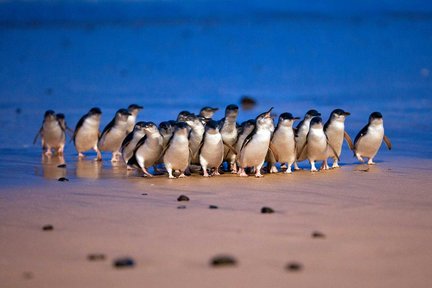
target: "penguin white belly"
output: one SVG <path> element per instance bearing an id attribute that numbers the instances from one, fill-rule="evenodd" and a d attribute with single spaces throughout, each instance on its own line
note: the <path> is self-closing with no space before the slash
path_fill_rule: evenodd
<path id="1" fill-rule="evenodd" d="M 257 131 L 248 144 L 242 149 L 241 154 L 240 164 L 242 168 L 251 167 L 255 167 L 261 165 L 264 161 L 267 154 L 270 141 L 271 133 L 270 131 Z"/>
<path id="2" fill-rule="evenodd" d="M 50 123 L 44 124 L 43 129 L 43 138 L 45 145 L 49 146 L 49 147 L 57 149 L 58 148 L 65 144 L 65 134 L 64 132 L 58 124 L 57 122 L 54 122 Z"/>
<path id="3" fill-rule="evenodd" d="M 113 127 L 104 137 L 101 142 L 100 146 L 101 150 L 114 152 L 119 151 L 120 147 L 121 149 L 121 144 L 126 136 L 126 132 L 124 129 L 120 129 L 116 127 Z"/>
<path id="4" fill-rule="evenodd" d="M 136 118 L 137 116 L 132 114 L 131 116 L 130 114 L 127 120 L 127 130 L 128 132 L 132 132 L 134 128 L 136 120 Z"/>
<path id="5" fill-rule="evenodd" d="M 174 170 L 179 170 L 184 171 L 187 167 L 189 163 L 189 145 L 187 137 L 175 137 L 169 147 L 166 151 L 164 157 L 163 157 L 165 165 L 170 167 Z"/>
<path id="6" fill-rule="evenodd" d="M 334 123 L 331 127 L 330 126 L 326 132 L 328 139 L 328 143 L 333 147 L 337 154 L 338 157 L 341 153 L 344 137 L 344 127 L 343 123 Z M 329 149 L 329 155 L 327 156 L 336 156 L 332 150 L 333 149 Z"/>
<path id="7" fill-rule="evenodd" d="M 97 123 L 93 123 L 96 121 L 91 121 L 85 120 L 82 126 L 78 131 L 75 138 L 75 145 L 78 152 L 83 152 L 88 150 L 96 146 L 98 140 L 99 134 L 99 130 L 98 132 L 99 124 Z"/>
<path id="8" fill-rule="evenodd" d="M 281 163 L 292 163 L 295 161 L 296 157 L 296 147 L 294 137 L 294 135 L 291 128 L 290 127 L 291 132 L 287 131 L 280 132 L 275 135 L 274 136 L 272 140 L 272 146 L 276 149 L 275 153 L 276 153 L 278 157 L 277 161 Z"/>
<path id="9" fill-rule="evenodd" d="M 224 146 L 222 140 L 221 134 L 207 134 L 205 137 L 205 141 L 201 149 L 200 157 L 199 157 L 201 165 L 206 167 L 211 168 L 219 167 L 223 160 Z"/>
<path id="10" fill-rule="evenodd" d="M 384 129 L 381 127 L 369 127 L 367 132 L 364 136 L 359 139 L 357 144 L 356 147 L 356 154 L 360 154 L 362 156 L 370 158 L 370 157 L 374 157 L 377 153 L 382 143 L 384 134 Z"/>
<path id="11" fill-rule="evenodd" d="M 193 133 L 193 134 L 190 140 L 189 145 L 190 148 L 192 153 L 192 163 L 197 163 L 199 162 L 199 158 L 198 151 L 200 147 L 202 140 L 203 136 L 198 134 Z"/>
<path id="12" fill-rule="evenodd" d="M 309 132 L 307 148 L 307 158 L 311 161 L 317 161 L 321 160 L 323 161 L 327 159 L 327 139 L 323 131 L 313 131 L 316 129 L 311 129 L 311 131 Z"/>

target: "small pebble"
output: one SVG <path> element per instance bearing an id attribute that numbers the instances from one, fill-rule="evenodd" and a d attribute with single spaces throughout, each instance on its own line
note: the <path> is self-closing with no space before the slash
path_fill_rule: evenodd
<path id="1" fill-rule="evenodd" d="M 143 193 L 140 195 L 146 196 L 149 194 L 147 193 Z"/>
<path id="2" fill-rule="evenodd" d="M 61 168 L 66 168 L 66 164 L 60 164 L 56 167 Z"/>
<path id="3" fill-rule="evenodd" d="M 50 231 L 54 230 L 54 229 L 53 225 L 44 225 L 42 228 L 43 231 Z"/>
<path id="4" fill-rule="evenodd" d="M 184 205 L 180 205 L 182 206 L 178 206 L 177 209 L 186 209 L 186 206 Z"/>
<path id="5" fill-rule="evenodd" d="M 312 234 L 312 238 L 325 238 L 325 234 L 322 234 L 324 233 L 318 231 L 314 231 Z"/>
<path id="6" fill-rule="evenodd" d="M 64 177 L 60 177 L 58 180 L 58 181 L 63 182 L 67 182 L 70 180 L 68 178 Z"/>
<path id="7" fill-rule="evenodd" d="M 274 213 L 274 210 L 272 208 L 268 207 L 262 207 L 261 209 L 261 213 L 264 214 L 269 214 Z"/>
<path id="8" fill-rule="evenodd" d="M 134 266 L 135 264 L 134 260 L 130 258 L 126 257 L 124 258 L 119 258 L 113 261 L 113 266 L 116 268 L 129 268 Z"/>
<path id="9" fill-rule="evenodd" d="M 301 263 L 295 262 L 291 262 L 287 264 L 286 269 L 290 271 L 299 271 L 303 269 L 303 265 Z"/>
<path id="10" fill-rule="evenodd" d="M 188 197 L 184 195 L 180 195 L 177 199 L 177 201 L 189 201 L 190 200 L 189 197 Z"/>
<path id="11" fill-rule="evenodd" d="M 34 276 L 32 272 L 23 272 L 23 274 L 22 274 L 24 279 L 29 280 L 34 278 Z"/>
<path id="12" fill-rule="evenodd" d="M 106 256 L 104 254 L 96 253 L 94 254 L 89 254 L 87 257 L 88 260 L 91 261 L 102 261 L 106 259 Z"/>
<path id="13" fill-rule="evenodd" d="M 214 205 L 210 205 L 209 208 L 210 209 L 218 209 L 218 206 Z"/>
<path id="14" fill-rule="evenodd" d="M 212 257 L 211 264 L 212 266 L 216 267 L 235 266 L 237 263 L 236 259 L 230 256 L 217 256 L 213 258 Z"/>

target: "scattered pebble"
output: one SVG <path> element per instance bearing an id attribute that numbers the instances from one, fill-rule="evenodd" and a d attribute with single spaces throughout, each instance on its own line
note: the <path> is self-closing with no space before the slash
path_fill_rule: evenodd
<path id="1" fill-rule="evenodd" d="M 209 205 L 209 209 L 218 209 L 219 207 L 215 205 Z"/>
<path id="2" fill-rule="evenodd" d="M 67 182 L 70 180 L 68 178 L 64 177 L 60 177 L 58 180 L 58 181 L 63 182 Z"/>
<path id="3" fill-rule="evenodd" d="M 189 201 L 190 200 L 189 197 L 188 197 L 184 195 L 180 195 L 177 199 L 177 201 Z"/>
<path id="4" fill-rule="evenodd" d="M 178 206 L 177 209 L 186 209 L 186 206 L 184 205 L 180 205 L 182 206 Z"/>
<path id="5" fill-rule="evenodd" d="M 140 195 L 146 196 L 149 194 L 147 193 L 143 193 Z"/>
<path id="6" fill-rule="evenodd" d="M 60 164 L 56 167 L 61 168 L 66 168 L 66 164 Z"/>
<path id="7" fill-rule="evenodd" d="M 268 207 L 262 207 L 261 209 L 261 213 L 264 214 L 269 214 L 274 213 L 274 210 L 272 208 Z"/>
<path id="8" fill-rule="evenodd" d="M 53 225 L 47 224 L 49 225 L 44 225 L 42 228 L 43 231 L 50 231 L 54 230 L 54 229 Z"/>
<path id="9" fill-rule="evenodd" d="M 98 253 L 94 253 L 96 254 L 91 254 L 87 255 L 87 259 L 90 261 L 102 261 L 106 259 L 106 256 L 104 254 Z"/>
<path id="10" fill-rule="evenodd" d="M 235 266 L 237 263 L 236 259 L 230 256 L 215 256 L 217 257 L 213 257 L 211 261 L 211 265 L 215 267 L 222 267 L 231 266 Z"/>
<path id="11" fill-rule="evenodd" d="M 34 278 L 34 276 L 32 272 L 23 272 L 22 276 L 23 276 L 24 279 L 29 280 Z"/>
<path id="12" fill-rule="evenodd" d="M 295 262 L 291 262 L 287 264 L 286 267 L 287 270 L 295 272 L 293 271 L 299 271 L 303 269 L 303 265 L 301 263 Z"/>
<path id="13" fill-rule="evenodd" d="M 113 266 L 116 268 L 130 268 L 134 266 L 135 264 L 134 260 L 128 257 L 123 257 L 125 258 L 119 258 L 114 260 L 113 262 Z"/>
<path id="14" fill-rule="evenodd" d="M 249 96 L 245 95 L 240 99 L 240 101 L 241 105 L 244 110 L 249 110 L 253 109 L 256 105 L 256 100 Z"/>
<path id="15" fill-rule="evenodd" d="M 318 231 L 314 231 L 312 234 L 312 238 L 325 238 L 325 234 L 322 234 L 324 233 Z"/>

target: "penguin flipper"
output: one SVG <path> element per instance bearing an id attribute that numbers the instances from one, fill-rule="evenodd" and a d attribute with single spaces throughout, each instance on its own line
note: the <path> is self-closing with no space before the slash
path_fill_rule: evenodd
<path id="1" fill-rule="evenodd" d="M 238 155 L 238 151 L 236 151 L 236 149 L 229 144 L 224 142 L 223 141 L 224 146 L 225 146 L 230 150 L 236 155 Z"/>
<path id="2" fill-rule="evenodd" d="M 306 140 L 299 152 L 296 157 L 298 160 L 299 158 L 303 153 L 307 146 L 308 142 L 307 140 Z"/>
<path id="3" fill-rule="evenodd" d="M 351 138 L 350 138 L 349 134 L 345 131 L 344 132 L 344 137 L 346 141 L 349 146 L 350 150 L 354 150 L 354 145 Z"/>
<path id="4" fill-rule="evenodd" d="M 392 148 L 392 144 L 389 138 L 385 135 L 384 134 L 383 139 L 387 146 L 390 151 Z"/>
<path id="5" fill-rule="evenodd" d="M 43 128 L 41 127 L 35 136 L 34 140 L 33 141 L 33 145 L 36 144 L 37 140 L 39 137 L 39 136 L 42 137 Z"/>
<path id="6" fill-rule="evenodd" d="M 276 150 L 274 146 L 270 141 L 269 146 L 269 151 L 271 155 L 271 157 L 273 157 L 275 159 L 279 159 L 279 157 L 276 151 L 277 151 L 277 148 Z"/>
<path id="7" fill-rule="evenodd" d="M 327 143 L 328 145 L 337 159 L 339 162 L 340 160 L 340 158 L 333 146 L 328 142 Z"/>

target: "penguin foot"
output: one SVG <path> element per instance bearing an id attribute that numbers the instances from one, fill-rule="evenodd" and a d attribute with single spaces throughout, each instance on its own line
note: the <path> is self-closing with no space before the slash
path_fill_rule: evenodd
<path id="1" fill-rule="evenodd" d="M 248 176 L 244 170 L 245 169 L 241 169 L 241 171 L 240 169 L 238 175 L 241 177 L 248 177 Z"/>
<path id="2" fill-rule="evenodd" d="M 174 176 L 170 175 L 169 174 L 169 179 L 176 179 Z"/>
<path id="3" fill-rule="evenodd" d="M 278 173 L 279 172 L 276 166 L 272 166 L 269 172 L 272 173 Z"/>
<path id="4" fill-rule="evenodd" d="M 212 175 L 215 176 L 220 176 L 221 174 L 216 170 L 215 170 Z"/>
<path id="5" fill-rule="evenodd" d="M 85 155 L 83 153 L 79 152 L 78 154 L 78 158 L 81 159 L 85 158 Z"/>
<path id="6" fill-rule="evenodd" d="M 265 177 L 260 173 L 259 173 L 255 174 L 255 176 L 256 178 L 260 178 Z"/>
<path id="7" fill-rule="evenodd" d="M 318 169 L 314 168 L 310 168 L 312 169 L 309 171 L 314 172 L 318 172 Z"/>
<path id="8" fill-rule="evenodd" d="M 182 173 L 177 177 L 180 178 L 186 178 L 187 176 L 183 173 Z"/>
<path id="9" fill-rule="evenodd" d="M 292 172 L 291 168 L 289 168 L 283 173 L 286 174 L 292 174 Z"/>
<path id="10" fill-rule="evenodd" d="M 360 155 L 356 154 L 356 157 L 358 160 L 359 161 L 363 163 L 364 163 L 364 160 Z"/>
<path id="11" fill-rule="evenodd" d="M 367 164 L 370 165 L 374 165 L 377 164 L 370 159 Z"/>

